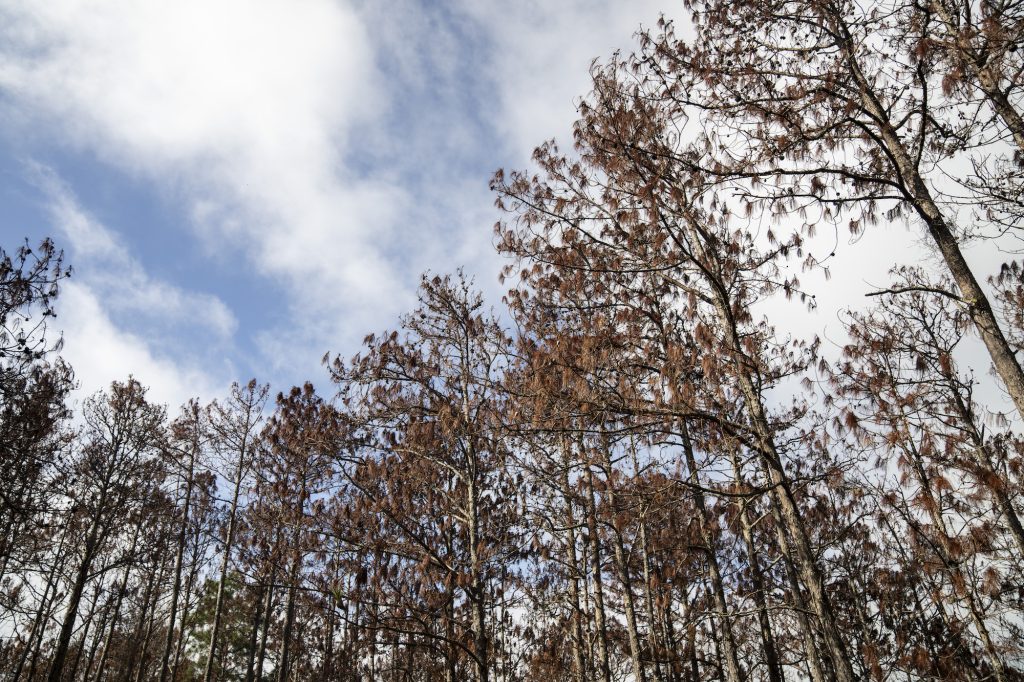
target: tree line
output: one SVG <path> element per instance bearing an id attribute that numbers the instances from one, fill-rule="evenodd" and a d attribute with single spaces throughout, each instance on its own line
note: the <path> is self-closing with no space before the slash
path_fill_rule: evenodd
<path id="1" fill-rule="evenodd" d="M 1024 102 L 1021 94 L 1024 5 L 1018 0 L 893 0 L 863 4 L 840 0 L 688 0 L 693 22 L 680 36 L 668 20 L 638 34 L 636 52 L 594 64 L 569 153 L 550 140 L 535 150 L 531 171 L 497 172 L 491 183 L 502 216 L 494 229 L 510 290 L 497 314 L 462 274 L 423 276 L 417 305 L 393 329 L 369 335 L 354 358 L 324 355 L 332 383 L 318 391 L 309 383 L 275 395 L 255 379 L 208 403 L 193 399 L 171 415 L 131 376 L 86 399 L 75 416 L 68 404 L 75 378 L 46 329 L 69 268 L 52 241 L 0 254 L 0 674 L 10 680 L 246 680 L 565 680 L 659 682 L 825 680 L 1024 680 L 1024 528 L 1022 520 L 1024 269 L 1012 260 L 995 273 L 975 272 L 963 254 L 973 240 L 1012 240 L 1024 225 Z M 862 233 L 909 222 L 936 254 L 929 267 L 893 262 L 890 284 L 841 316 L 841 341 L 798 336 L 791 321 L 817 302 L 796 275 L 830 266 L 816 232 Z"/>

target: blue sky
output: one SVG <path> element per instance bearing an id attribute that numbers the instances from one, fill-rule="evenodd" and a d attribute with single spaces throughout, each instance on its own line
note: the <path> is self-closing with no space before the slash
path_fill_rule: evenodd
<path id="1" fill-rule="evenodd" d="M 52 235 L 76 271 L 63 289 L 56 319 L 84 396 L 132 373 L 173 409 L 192 396 L 209 399 L 254 376 L 280 390 L 309 379 L 330 393 L 320 358 L 328 351 L 350 357 L 366 334 L 389 328 L 413 305 L 420 273 L 466 269 L 496 308 L 504 289 L 496 280 L 502 262 L 492 249 L 493 225 L 499 216 L 486 185 L 494 169 L 527 167 L 533 147 L 554 136 L 567 148 L 577 100 L 588 91 L 590 61 L 633 48 L 636 29 L 654 25 L 662 11 L 681 21 L 682 2 L 587 0 L 503 2 L 496 0 L 176 0 L 0 0 L 0 242 L 6 248 Z M 848 235 L 824 234 L 823 253 L 836 249 L 830 282 L 820 273 L 800 273 L 805 288 L 817 292 L 819 307 L 813 315 L 780 301 L 771 312 L 782 333 L 820 334 L 833 349 L 843 342 L 840 308 L 865 305 L 864 292 L 888 284 L 887 270 L 897 263 L 938 262 L 917 228 L 894 223 L 870 230 L 852 246 Z M 1009 256 L 984 242 L 967 253 L 984 277 Z M 984 352 L 970 352 L 981 374 L 989 367 Z"/>
<path id="2" fill-rule="evenodd" d="M 419 273 L 465 267 L 496 305 L 501 299 L 491 229 L 498 216 L 486 184 L 495 168 L 526 166 L 532 148 L 549 137 L 568 140 L 576 99 L 587 92 L 590 60 L 632 47 L 636 29 L 654 24 L 666 3 L 473 1 L 372 3 L 337 0 L 108 0 L 0 1 L 0 239 L 6 248 L 51 235 L 64 250 L 76 273 L 63 290 L 57 323 L 85 394 L 133 373 L 173 408 L 191 396 L 214 397 L 234 381 L 256 376 L 280 389 L 309 378 L 327 388 L 319 360 L 325 351 L 353 354 L 364 334 L 394 325 L 398 315 L 413 305 Z"/>

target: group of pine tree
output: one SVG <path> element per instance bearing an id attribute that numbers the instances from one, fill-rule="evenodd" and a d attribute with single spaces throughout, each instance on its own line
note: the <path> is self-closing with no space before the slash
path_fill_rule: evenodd
<path id="1" fill-rule="evenodd" d="M 497 249 L 507 257 L 507 311 L 494 314 L 463 276 L 424 276 L 416 308 L 350 359 L 324 356 L 333 383 L 279 393 L 253 380 L 210 404 L 192 400 L 171 415 L 132 377 L 73 404 L 74 376 L 52 334 L 59 287 L 70 272 L 55 244 L 13 246 L 0 257 L 0 671 L 3 680 L 158 682 L 291 680 L 660 682 L 826 680 L 1024 680 L 1024 371 L 1024 273 L 1012 259 L 997 272 L 978 272 L 963 256 L 967 245 L 987 239 L 1011 250 L 1024 227 L 1024 1 L 1016 0 L 687 0 L 693 25 L 640 32 L 635 53 L 595 63 L 568 154 L 549 141 L 534 151 L 532 171 L 496 174 Z M 858 256 L 892 260 L 891 281 L 814 338 L 795 333 L 816 298 L 793 274 L 829 266 L 820 244 L 901 226 L 917 231 L 931 258 L 920 268 L 886 252 Z"/>

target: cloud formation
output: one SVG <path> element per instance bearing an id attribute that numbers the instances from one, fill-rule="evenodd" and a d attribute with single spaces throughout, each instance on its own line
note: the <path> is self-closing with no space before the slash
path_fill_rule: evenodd
<path id="1" fill-rule="evenodd" d="M 150 0 L 57 0 L 0 7 L 0 87 L 6 134 L 37 138 L 86 158 L 97 172 L 112 168 L 168 198 L 182 213 L 181 237 L 201 243 L 211 263 L 235 258 L 284 295 L 285 306 L 270 327 L 238 329 L 238 335 L 256 340 L 259 367 L 299 382 L 327 349 L 348 354 L 367 331 L 394 324 L 395 315 L 410 307 L 420 271 L 468 266 L 488 289 L 499 265 L 491 247 L 492 199 L 487 190 L 488 175 L 499 166 L 524 164 L 533 146 L 554 134 L 566 139 L 574 116 L 573 101 L 587 91 L 590 59 L 630 46 L 637 27 L 657 21 L 657 3 L 570 2 L 566 4 L 477 2 L 435 4 L 403 0 L 385 5 L 324 0 L 183 0 L 173 3 Z M 184 336 L 157 339 L 155 328 L 137 329 L 125 321 L 137 311 L 158 311 L 170 321 L 196 315 L 194 323 L 223 342 L 235 332 L 235 318 L 219 298 L 146 276 L 147 264 L 127 251 L 112 229 L 98 224 L 73 194 L 77 177 L 61 168 L 59 157 L 53 164 L 63 179 L 42 172 L 40 183 L 52 217 L 72 241 L 80 269 L 92 262 L 90 287 L 108 322 L 159 353 L 163 342 L 188 346 Z M 111 226 L 119 232 L 147 229 L 144 216 L 134 225 Z M 135 285 L 130 292 L 118 290 L 113 282 L 127 276 Z"/>

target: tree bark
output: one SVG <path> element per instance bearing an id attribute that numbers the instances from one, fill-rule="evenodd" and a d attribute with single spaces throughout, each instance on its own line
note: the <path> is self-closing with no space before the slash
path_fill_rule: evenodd
<path id="1" fill-rule="evenodd" d="M 237 466 L 237 475 L 235 479 L 232 499 L 229 511 L 223 558 L 221 564 L 218 582 L 211 636 L 203 680 L 207 682 L 211 682 L 213 670 L 213 664 L 219 635 L 224 597 L 224 585 L 227 575 L 233 544 L 238 503 L 246 466 L 247 448 L 247 441 L 243 439 L 241 444 Z"/>
<path id="2" fill-rule="evenodd" d="M 172 648 L 174 643 L 175 625 L 181 586 L 183 563 L 191 505 L 192 492 L 194 480 L 194 469 L 197 444 L 190 448 L 189 465 L 186 473 L 185 490 L 181 523 L 178 535 L 173 584 L 172 588 L 168 628 L 161 660 L 161 667 L 159 677 L 159 682 L 166 682 L 170 669 Z"/>
<path id="3" fill-rule="evenodd" d="M 86 541 L 82 559 L 76 572 L 71 594 L 68 600 L 68 605 L 57 642 L 48 677 L 48 682 L 60 682 L 62 678 L 79 605 L 89 576 L 89 572 L 94 558 L 95 546 L 98 535 L 98 528 L 94 522 Z"/>
<path id="4" fill-rule="evenodd" d="M 752 584 L 754 601 L 758 612 L 759 632 L 770 682 L 783 682 L 783 679 L 768 611 L 764 580 L 756 545 L 754 541 L 752 524 L 750 520 L 748 506 L 749 500 L 740 498 L 737 502 L 741 531 L 747 554 L 748 567 Z M 731 449 L 730 455 L 735 482 L 742 490 L 747 488 L 735 449 Z"/>
<path id="5" fill-rule="evenodd" d="M 889 113 L 877 98 L 870 80 L 864 74 L 856 57 L 856 47 L 846 25 L 838 18 L 827 14 L 821 17 L 828 24 L 836 36 L 853 78 L 860 90 L 861 106 L 877 125 L 880 144 L 890 157 L 906 198 L 924 222 L 967 306 L 969 315 L 991 358 L 996 371 L 1002 380 L 1019 414 L 1024 417 L 1024 372 L 1000 327 L 988 298 L 965 259 L 951 225 L 947 221 L 935 201 L 916 164 L 889 118 Z"/>
<path id="6" fill-rule="evenodd" d="M 124 573 L 116 595 L 109 629 L 103 647 L 97 670 L 97 680 L 101 679 L 116 629 L 119 622 L 121 608 L 126 591 L 129 578 L 131 571 L 134 566 L 134 556 L 138 542 L 140 525 L 136 524 L 131 545 L 128 552 L 128 558 L 124 569 Z"/>
<path id="7" fill-rule="evenodd" d="M 605 682 L 611 682 L 611 671 L 607 635 L 602 578 L 600 543 L 596 518 L 596 503 L 592 471 L 588 462 L 584 466 L 588 497 L 587 516 L 588 540 L 590 547 L 590 552 L 592 587 L 594 594 L 595 626 L 597 631 L 598 661 L 600 678 Z"/>
<path id="8" fill-rule="evenodd" d="M 729 612 L 715 546 L 715 539 L 711 531 L 711 520 L 705 496 L 702 489 L 689 432 L 685 423 L 680 423 L 680 429 L 683 449 L 688 471 L 688 475 L 698 512 L 698 519 L 711 585 L 711 592 L 719 620 L 721 621 L 723 656 L 725 660 L 724 675 L 729 682 L 742 682 L 743 674 L 738 660 L 731 618 Z"/>

